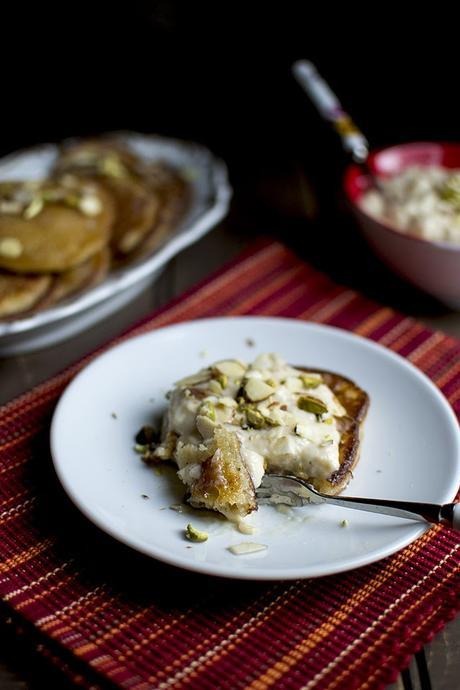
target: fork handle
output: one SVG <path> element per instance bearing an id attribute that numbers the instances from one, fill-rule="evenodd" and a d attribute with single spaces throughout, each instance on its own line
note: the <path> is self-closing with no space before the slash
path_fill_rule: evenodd
<path id="1" fill-rule="evenodd" d="M 446 509 L 448 514 L 445 520 L 445 524 L 452 526 L 454 530 L 460 531 L 460 503 L 454 503 L 450 504 L 447 504 L 441 507 L 441 514 Z"/>
<path id="2" fill-rule="evenodd" d="M 397 501 L 393 500 L 357 498 L 344 496 L 339 498 L 333 497 L 327 497 L 327 503 L 343 507 L 346 507 L 411 519 L 418 519 L 422 518 L 430 523 L 447 525 L 460 532 L 460 503 L 451 503 L 442 505 L 417 502 Z"/>

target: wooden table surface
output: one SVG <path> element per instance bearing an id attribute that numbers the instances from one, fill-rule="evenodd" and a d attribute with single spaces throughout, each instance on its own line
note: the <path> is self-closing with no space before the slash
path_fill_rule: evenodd
<path id="1" fill-rule="evenodd" d="M 302 223 L 296 217 L 288 224 L 290 232 L 284 232 L 284 226 L 279 219 L 279 208 L 267 224 L 266 207 L 263 215 L 235 215 L 235 210 L 226 222 L 196 244 L 171 261 L 156 283 L 120 312 L 82 334 L 56 346 L 35 353 L 0 359 L 0 404 L 37 384 L 127 328 L 139 318 L 165 303 L 236 255 L 258 232 L 261 226 L 279 236 L 292 245 L 294 249 L 323 267 L 324 257 L 316 245 L 306 251 Z M 377 264 L 368 251 L 356 240 L 357 244 L 352 246 L 354 258 L 350 259 L 345 270 L 340 257 L 331 263 L 333 276 L 345 282 L 351 282 L 361 289 L 367 288 L 371 296 L 411 313 L 432 327 L 460 336 L 460 315 L 446 310 L 401 284 Z M 64 690 L 71 687 L 66 679 L 41 656 L 25 635 L 21 635 L 8 619 L 8 611 L 0 608 L 0 690 L 32 690 L 57 688 Z M 410 666 L 391 687 L 392 690 L 455 690 L 460 687 L 460 618 L 446 626 L 442 632 L 413 659 Z M 364 283 L 360 271 L 352 269 L 362 265 L 362 257 L 375 268 L 373 280 Z"/>

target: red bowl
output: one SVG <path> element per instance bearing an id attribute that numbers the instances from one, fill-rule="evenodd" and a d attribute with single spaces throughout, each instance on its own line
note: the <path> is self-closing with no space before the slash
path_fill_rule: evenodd
<path id="1" fill-rule="evenodd" d="M 403 233 L 391 226 L 374 218 L 361 209 L 359 202 L 363 194 L 369 187 L 369 181 L 362 169 L 358 165 L 352 164 L 346 170 L 343 183 L 345 193 L 362 232 L 371 246 L 384 262 L 398 274 L 451 307 L 460 309 L 460 246 L 445 242 L 428 240 Z M 375 174 L 382 177 L 394 175 L 411 165 L 429 166 L 434 165 L 460 169 L 460 143 L 414 142 L 372 151 L 369 157 L 369 165 Z"/>

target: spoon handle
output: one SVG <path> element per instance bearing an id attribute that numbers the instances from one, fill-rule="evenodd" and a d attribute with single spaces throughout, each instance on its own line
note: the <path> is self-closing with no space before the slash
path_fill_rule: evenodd
<path id="1" fill-rule="evenodd" d="M 367 139 L 356 126 L 349 115 L 345 112 L 338 99 L 329 86 L 319 74 L 314 64 L 306 60 L 299 60 L 293 64 L 292 69 L 295 78 L 308 95 L 323 118 L 329 122 L 340 136 L 344 149 L 351 154 L 357 163 L 364 163 L 368 157 L 369 147 Z"/>

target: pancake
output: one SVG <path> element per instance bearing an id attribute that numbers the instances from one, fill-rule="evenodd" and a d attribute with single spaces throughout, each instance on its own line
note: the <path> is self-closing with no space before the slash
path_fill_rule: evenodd
<path id="1" fill-rule="evenodd" d="M 184 210 L 187 187 L 185 180 L 174 169 L 162 162 L 149 163 L 134 154 L 120 142 L 108 139 L 82 141 L 69 147 L 65 147 L 55 167 L 55 174 L 68 173 L 93 177 L 112 194 L 115 205 L 115 220 L 111 245 L 114 253 L 115 263 L 123 263 L 126 256 L 137 259 L 149 254 L 158 247 L 177 222 Z"/>
<path id="2" fill-rule="evenodd" d="M 116 178 L 139 177 L 141 165 L 141 160 L 119 141 L 100 139 L 86 139 L 73 144 L 63 146 L 54 171 L 58 176 L 64 173 L 70 173 L 82 176 L 99 176 Z"/>
<path id="3" fill-rule="evenodd" d="M 363 425 L 369 406 L 370 400 L 368 394 L 355 383 L 342 375 L 327 371 L 315 370 L 329 387 L 345 410 L 347 414 L 337 419 L 338 428 L 341 434 L 341 438 L 339 446 L 339 458 L 340 468 L 324 480 L 305 476 L 301 477 L 307 480 L 319 491 L 331 495 L 339 494 L 347 485 L 352 477 L 353 470 L 359 459 Z"/>
<path id="4" fill-rule="evenodd" d="M 260 354 L 250 365 L 238 360 L 221 360 L 177 382 L 167 396 L 169 404 L 164 416 L 160 438 L 153 437 L 139 448 L 144 460 L 149 463 L 165 461 L 177 463 L 179 477 L 186 487 L 192 505 L 216 510 L 233 521 L 257 509 L 256 489 L 260 486 L 264 473 L 292 475 L 306 480 L 318 490 L 333 496 L 345 488 L 359 459 L 361 434 L 370 399 L 359 386 L 344 376 L 330 372 L 289 366 L 277 353 Z"/>
<path id="5" fill-rule="evenodd" d="M 185 180 L 178 172 L 163 164 L 159 164 L 150 167 L 150 171 L 145 174 L 144 182 L 150 192 L 157 200 L 158 210 L 154 223 L 136 249 L 135 257 L 140 258 L 148 255 L 158 248 L 171 231 L 177 224 L 184 213 L 189 200 L 189 193 L 188 186 Z"/>
<path id="6" fill-rule="evenodd" d="M 66 271 L 78 265 L 103 249 L 109 241 L 114 217 L 114 205 L 110 194 L 96 183 L 86 179 L 69 178 L 60 181 L 46 182 L 32 186 L 27 183 L 14 183 L 13 189 L 0 200 L 0 267 L 19 273 L 45 273 Z M 16 202 L 16 209 L 11 208 Z"/>
<path id="7" fill-rule="evenodd" d="M 22 276 L 11 274 L 4 272 L 0 272 L 0 319 L 16 316 L 32 309 L 42 299 L 49 289 L 52 282 L 51 275 L 33 276 Z"/>
<path id="8" fill-rule="evenodd" d="M 107 275 L 110 265 L 110 253 L 108 248 L 104 248 L 99 252 L 77 266 L 59 274 L 54 277 L 51 287 L 46 297 L 40 304 L 40 308 L 47 308 L 77 293 L 99 284 Z"/>

